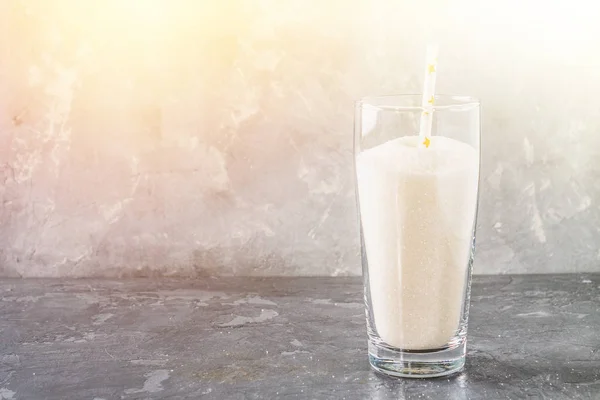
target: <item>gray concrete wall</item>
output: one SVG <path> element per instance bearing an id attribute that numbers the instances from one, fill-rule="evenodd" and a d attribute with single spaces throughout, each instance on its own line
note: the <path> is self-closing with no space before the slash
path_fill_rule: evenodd
<path id="1" fill-rule="evenodd" d="M 377 1 L 191 1 L 143 1 L 0 0 L 0 276 L 112 276 L 233 274 L 254 275 L 352 275 L 360 273 L 351 163 L 353 100 L 368 94 L 419 92 L 425 44 L 432 39 L 440 42 L 439 92 L 479 96 L 483 105 L 483 165 L 476 273 L 530 273 L 600 271 L 600 55 L 600 31 L 585 1 L 554 2 L 541 14 L 534 2 L 478 2 L 474 0 L 439 2 Z"/>

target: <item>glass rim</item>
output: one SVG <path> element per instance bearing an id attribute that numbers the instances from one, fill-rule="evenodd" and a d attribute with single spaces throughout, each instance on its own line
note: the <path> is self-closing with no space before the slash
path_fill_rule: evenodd
<path id="1" fill-rule="evenodd" d="M 394 94 L 390 95 L 381 95 L 367 96 L 362 98 L 356 102 L 357 107 L 386 111 L 422 111 L 425 109 L 421 104 L 422 98 L 422 94 Z M 460 111 L 480 106 L 480 100 L 472 96 L 437 94 L 433 97 L 437 100 L 441 100 L 442 104 L 435 104 L 427 109 L 440 110 Z"/>

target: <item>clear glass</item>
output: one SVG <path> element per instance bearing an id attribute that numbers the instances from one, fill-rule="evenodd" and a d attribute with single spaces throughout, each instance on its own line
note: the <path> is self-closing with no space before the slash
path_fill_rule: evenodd
<path id="1" fill-rule="evenodd" d="M 431 114 L 433 120 L 430 141 L 426 144 L 418 135 L 421 115 L 425 111 L 421 106 L 421 95 L 367 97 L 357 103 L 355 122 L 355 171 L 361 238 L 365 301 L 369 344 L 369 361 L 375 370 L 389 375 L 405 377 L 432 377 L 448 375 L 459 371 L 464 367 L 472 266 L 476 226 L 480 159 L 480 106 L 475 98 L 454 96 L 436 96 Z"/>

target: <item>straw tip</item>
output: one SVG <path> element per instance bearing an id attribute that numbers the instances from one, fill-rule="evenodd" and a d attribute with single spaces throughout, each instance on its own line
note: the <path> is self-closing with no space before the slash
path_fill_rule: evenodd
<path id="1" fill-rule="evenodd" d="M 439 50 L 439 45 L 436 43 L 429 43 L 426 48 L 428 53 L 433 54 L 437 54 Z"/>

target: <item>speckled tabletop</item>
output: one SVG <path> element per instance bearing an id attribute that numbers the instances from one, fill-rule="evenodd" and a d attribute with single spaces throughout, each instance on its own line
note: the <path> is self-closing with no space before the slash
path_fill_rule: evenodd
<path id="1" fill-rule="evenodd" d="M 0 281 L 0 330 L 1 334 L 0 399 L 273 399 L 277 398 L 310 399 L 600 399 L 600 275 L 482 276 L 474 279 L 466 371 L 453 377 L 427 380 L 390 379 L 373 373 L 368 366 L 361 280 L 356 278 L 207 278 L 201 281 L 4 280 Z"/>

